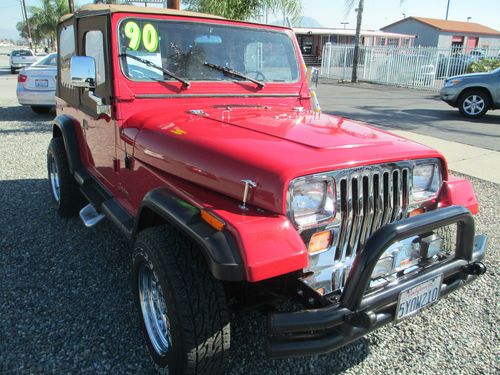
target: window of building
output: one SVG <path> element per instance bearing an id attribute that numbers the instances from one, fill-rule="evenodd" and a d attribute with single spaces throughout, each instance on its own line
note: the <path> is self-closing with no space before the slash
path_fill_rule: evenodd
<path id="1" fill-rule="evenodd" d="M 395 47 L 399 45 L 399 39 L 397 38 L 388 38 L 387 41 L 387 46 L 391 46 Z"/>
<path id="2" fill-rule="evenodd" d="M 378 37 L 377 45 L 381 46 L 385 46 L 386 44 L 386 38 L 384 37 L 380 37 L 379 39 Z"/>

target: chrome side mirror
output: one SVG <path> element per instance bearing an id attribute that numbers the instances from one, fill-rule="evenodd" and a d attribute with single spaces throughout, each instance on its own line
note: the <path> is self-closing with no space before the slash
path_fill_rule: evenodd
<path id="1" fill-rule="evenodd" d="M 89 56 L 72 56 L 70 64 L 70 75 L 71 85 L 74 87 L 83 88 L 91 90 L 95 89 L 96 75 L 96 66 L 94 58 Z"/>

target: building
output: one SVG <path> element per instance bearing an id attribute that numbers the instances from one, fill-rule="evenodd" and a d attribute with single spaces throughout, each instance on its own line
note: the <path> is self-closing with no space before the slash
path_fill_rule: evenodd
<path id="1" fill-rule="evenodd" d="M 477 23 L 446 20 L 420 17 L 408 17 L 381 28 L 382 31 L 397 33 L 414 34 L 416 37 L 415 42 L 415 46 L 426 46 L 442 48 L 452 48 L 463 49 L 467 52 L 477 48 L 484 49 L 500 49 L 500 32 L 496 30 Z"/>
<path id="2" fill-rule="evenodd" d="M 314 28 L 294 27 L 293 29 L 296 35 L 302 53 L 308 65 L 320 64 L 323 47 L 326 43 L 330 43 L 339 45 L 350 45 L 354 44 L 355 34 L 355 30 L 351 29 L 327 28 Z M 409 47 L 413 46 L 415 36 L 413 35 L 390 32 L 370 30 L 361 30 L 361 44 L 365 46 L 388 46 Z"/>

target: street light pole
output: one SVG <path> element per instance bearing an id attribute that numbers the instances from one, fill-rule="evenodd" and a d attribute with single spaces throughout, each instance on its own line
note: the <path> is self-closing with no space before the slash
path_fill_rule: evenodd
<path id="1" fill-rule="evenodd" d="M 444 19 L 448 20 L 449 8 L 450 4 L 450 0 L 448 0 L 447 5 L 446 14 L 446 18 Z"/>

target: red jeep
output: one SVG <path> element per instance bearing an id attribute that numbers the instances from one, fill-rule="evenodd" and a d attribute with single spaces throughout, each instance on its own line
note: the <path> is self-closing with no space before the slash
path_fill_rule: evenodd
<path id="1" fill-rule="evenodd" d="M 47 156 L 48 175 L 53 199 L 58 212 L 65 217 L 78 214 L 89 227 L 107 216 L 133 244 L 133 286 L 141 323 L 153 361 L 173 373 L 221 374 L 230 344 L 229 300 L 251 306 L 275 297 L 300 301 L 304 310 L 270 313 L 267 351 L 272 358 L 327 353 L 386 324 L 406 318 L 484 273 L 483 257 L 487 238 L 474 234 L 474 219 L 478 204 L 470 182 L 450 177 L 443 155 L 434 150 L 361 123 L 316 112 L 311 106 L 311 95 L 301 54 L 292 30 L 274 26 L 232 21 L 203 14 L 153 8 L 99 5 L 85 7 L 63 19 L 58 28 L 59 55 L 56 117 Z"/>

